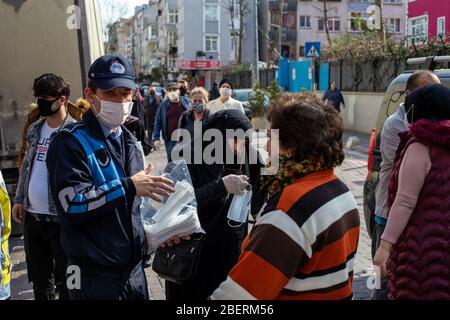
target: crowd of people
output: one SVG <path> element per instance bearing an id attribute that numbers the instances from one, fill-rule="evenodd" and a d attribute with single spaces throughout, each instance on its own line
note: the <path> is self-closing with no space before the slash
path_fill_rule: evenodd
<path id="1" fill-rule="evenodd" d="M 225 79 L 208 91 L 200 87 L 190 89 L 186 81 L 168 83 L 164 97 L 152 85 L 144 97 L 136 85 L 133 67 L 129 60 L 121 56 L 106 55 L 96 60 L 90 68 L 88 84 L 84 91 L 85 100 L 70 103 L 70 86 L 62 76 L 47 73 L 35 80 L 33 88 L 37 103 L 24 129 L 19 183 L 13 201 L 12 218 L 23 225 L 28 276 L 36 300 L 149 300 L 145 270 L 149 254 L 140 212 L 143 197 L 161 202 L 175 191 L 173 181 L 154 174 L 152 165 L 144 166 L 144 157 L 164 144 L 168 162 L 172 161 L 172 151 L 178 142 L 172 133 L 181 128 L 193 133 L 197 123 L 203 130 L 214 129 L 224 136 L 224 156 L 212 164 L 205 162 L 188 164 L 197 203 L 197 211 L 202 228 L 206 231 L 195 277 L 181 284 L 166 280 L 166 300 L 291 299 L 306 300 L 353 299 L 353 266 L 359 240 L 360 222 L 356 201 L 351 191 L 333 172 L 344 161 L 343 142 L 344 125 L 338 111 L 344 98 L 334 86 L 324 100 L 311 93 L 285 93 L 270 105 L 267 116 L 270 126 L 267 150 L 272 159 L 271 140 L 279 140 L 279 171 L 273 176 L 261 176 L 262 161 L 244 167 L 235 160 L 243 155 L 259 152 L 244 139 L 227 137 L 227 130 L 250 130 L 252 126 L 240 102 L 232 98 L 233 82 Z M 448 198 L 450 122 L 450 90 L 438 84 L 440 80 L 431 72 L 417 72 L 408 82 L 406 103 L 386 123 L 382 136 L 383 168 L 377 192 L 377 252 L 373 260 L 386 276 L 390 299 L 450 299 L 450 232 L 450 201 L 440 201 Z M 11 227 L 9 199 L 0 174 L 1 234 L 2 263 L 0 282 L 0 299 L 9 298 L 10 266 L 7 250 L 7 243 Z M 232 226 L 227 216 L 233 198 L 252 187 L 251 214 L 256 222 L 251 231 L 247 222 Z M 66 272 L 71 265 L 80 269 L 80 286 L 70 286 Z M 181 235 L 165 242 L 163 246 L 176 246 L 190 235 Z M 228 152 L 234 155 L 232 164 L 224 157 Z M 210 147 L 211 141 L 203 141 L 202 151 Z"/>

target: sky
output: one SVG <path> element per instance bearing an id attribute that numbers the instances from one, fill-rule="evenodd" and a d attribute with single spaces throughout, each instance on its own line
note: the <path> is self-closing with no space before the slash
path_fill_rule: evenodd
<path id="1" fill-rule="evenodd" d="M 114 1 L 121 2 L 129 4 L 128 5 L 128 15 L 125 17 L 131 17 L 134 13 L 134 9 L 135 7 L 143 4 L 146 4 L 150 1 L 146 0 L 100 0 L 100 3 L 102 7 L 106 5 L 107 3 L 111 1 L 116 2 Z M 104 14 L 106 10 L 102 10 L 103 15 Z M 104 17 L 103 17 L 104 19 L 106 18 Z"/>
<path id="2" fill-rule="evenodd" d="M 134 12 L 134 8 L 137 6 L 144 4 L 146 4 L 150 1 L 146 0 L 122 0 L 129 3 L 129 15 L 132 16 Z"/>

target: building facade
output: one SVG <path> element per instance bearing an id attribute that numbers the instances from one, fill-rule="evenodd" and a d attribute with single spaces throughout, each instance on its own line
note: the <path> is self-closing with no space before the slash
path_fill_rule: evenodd
<path id="1" fill-rule="evenodd" d="M 408 29 L 407 27 L 408 35 L 408 39 L 416 44 L 420 44 L 437 37 L 442 36 L 445 41 L 449 41 L 446 35 L 450 30 L 450 1 L 436 0 L 408 0 Z"/>
<path id="2" fill-rule="evenodd" d="M 304 56 L 305 42 L 321 42 L 323 46 L 328 44 L 324 17 L 326 10 L 328 28 L 331 40 L 347 32 L 356 34 L 369 24 L 373 11 L 374 0 L 329 0 L 325 3 L 320 0 L 283 0 L 282 17 L 280 17 L 280 0 L 272 0 L 269 2 L 270 10 L 269 26 L 271 40 L 278 41 L 281 32 L 281 42 L 277 48 L 283 56 L 292 59 L 297 59 Z M 406 34 L 406 0 L 383 0 L 382 7 L 382 13 L 385 29 L 395 40 L 401 40 Z"/>

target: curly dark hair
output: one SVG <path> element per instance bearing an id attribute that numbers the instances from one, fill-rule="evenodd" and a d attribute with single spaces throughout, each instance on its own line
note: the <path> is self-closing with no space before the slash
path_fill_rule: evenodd
<path id="1" fill-rule="evenodd" d="M 271 129 L 279 129 L 280 148 L 293 151 L 293 158 L 298 161 L 323 159 L 325 167 L 333 167 L 342 164 L 345 157 L 343 150 L 343 146 L 342 139 L 344 131 L 344 126 L 343 121 L 334 107 L 323 101 L 317 96 L 311 93 L 285 93 L 276 101 L 271 104 L 268 115 L 268 119 L 271 123 Z"/>
<path id="2" fill-rule="evenodd" d="M 33 87 L 35 97 L 45 97 L 43 96 L 52 97 L 59 97 L 64 96 L 68 98 L 70 97 L 70 86 L 68 82 L 63 78 L 52 73 L 47 73 L 35 79 Z"/>

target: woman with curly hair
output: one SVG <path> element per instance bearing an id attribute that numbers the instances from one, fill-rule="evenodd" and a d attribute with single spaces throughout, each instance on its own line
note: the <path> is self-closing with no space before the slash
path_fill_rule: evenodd
<path id="1" fill-rule="evenodd" d="M 311 93 L 289 94 L 284 95 L 270 107 L 268 118 L 271 124 L 271 129 L 278 129 L 280 155 L 279 170 L 276 175 L 267 177 L 264 182 L 270 197 L 258 216 L 255 226 L 243 244 L 240 259 L 227 278 L 213 294 L 210 299 L 260 299 L 264 300 L 283 299 L 313 300 L 352 299 L 353 263 L 358 244 L 360 220 L 356 202 L 352 194 L 346 186 L 334 173 L 333 168 L 340 165 L 344 159 L 342 140 L 344 129 L 343 123 L 336 110 Z M 268 148 L 269 154 L 273 151 Z"/>

